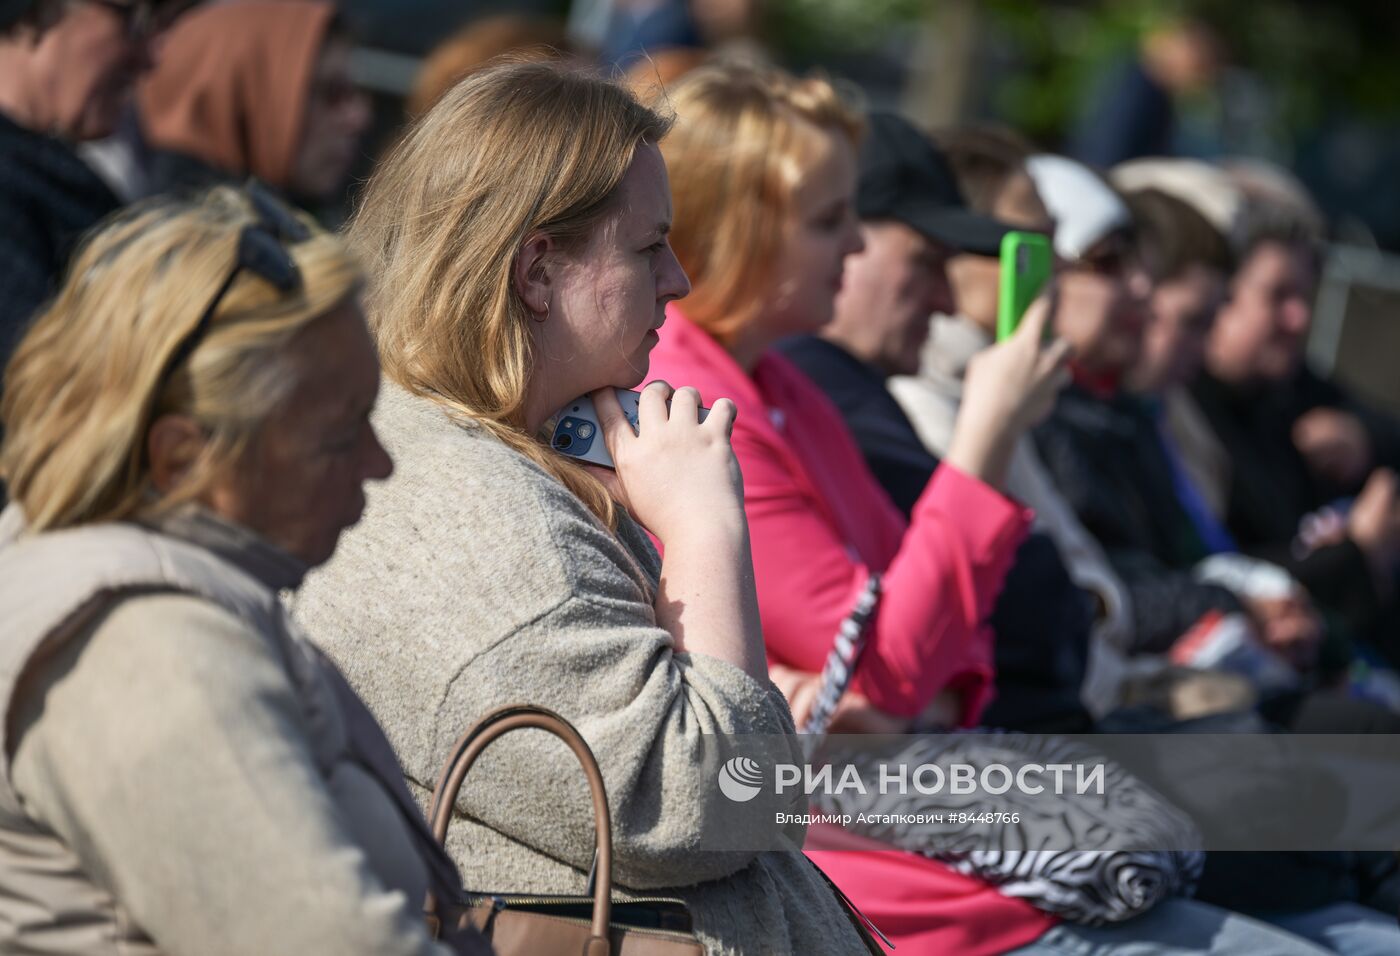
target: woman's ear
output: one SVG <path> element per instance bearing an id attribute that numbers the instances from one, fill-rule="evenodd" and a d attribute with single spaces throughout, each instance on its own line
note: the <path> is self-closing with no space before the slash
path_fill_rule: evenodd
<path id="1" fill-rule="evenodd" d="M 200 426 L 187 415 L 168 414 L 158 417 L 147 433 L 147 448 L 151 469 L 152 481 L 157 491 L 162 494 L 168 493 L 186 477 L 203 449 L 206 439 Z"/>
<path id="2" fill-rule="evenodd" d="M 555 242 L 551 237 L 539 232 L 529 235 L 522 245 L 515 260 L 513 279 L 516 291 L 529 310 L 536 315 L 548 315 L 550 292 L 549 256 L 555 249 Z"/>

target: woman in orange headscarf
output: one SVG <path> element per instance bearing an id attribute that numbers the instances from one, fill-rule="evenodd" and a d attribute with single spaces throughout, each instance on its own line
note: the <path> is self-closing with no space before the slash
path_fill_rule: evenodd
<path id="1" fill-rule="evenodd" d="M 350 37 L 329 0 L 237 0 L 193 10 L 169 31 L 160 48 L 157 65 L 138 90 L 140 134 L 146 150 L 144 193 L 154 193 L 252 175 L 293 199 L 312 202 L 331 198 L 344 184 L 370 117 L 369 102 L 349 79 Z"/>

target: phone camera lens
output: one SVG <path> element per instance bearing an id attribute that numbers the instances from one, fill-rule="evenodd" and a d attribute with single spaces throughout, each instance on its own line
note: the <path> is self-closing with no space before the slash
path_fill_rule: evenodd
<path id="1" fill-rule="evenodd" d="M 569 449 L 573 442 L 573 437 L 568 434 L 560 434 L 555 437 L 554 442 L 554 446 L 561 451 Z"/>
<path id="2" fill-rule="evenodd" d="M 576 434 L 579 439 L 585 440 L 591 437 L 594 432 L 594 426 L 586 421 L 578 425 L 576 429 Z"/>

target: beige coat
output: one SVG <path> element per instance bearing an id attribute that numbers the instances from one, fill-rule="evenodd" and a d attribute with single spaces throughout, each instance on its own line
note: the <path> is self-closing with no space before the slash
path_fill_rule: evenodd
<path id="1" fill-rule="evenodd" d="M 351 755 L 346 719 L 326 668 L 282 613 L 275 590 L 298 583 L 303 566 L 247 533 L 193 510 L 167 523 L 162 534 L 132 525 L 108 525 L 17 537 L 23 522 L 13 506 L 0 522 L 0 704 L 8 718 L 0 759 L 0 951 L 9 953 L 119 954 L 447 954 L 427 938 L 419 913 L 428 875 L 411 842 L 403 808 Z"/>
<path id="2" fill-rule="evenodd" d="M 386 383 L 373 424 L 397 463 L 391 480 L 370 487 L 365 517 L 341 542 L 335 557 L 299 592 L 294 613 L 317 634 L 386 729 L 421 799 L 457 736 L 489 710 L 512 702 L 549 706 L 576 725 L 597 756 L 607 785 L 614 825 L 617 881 L 629 890 L 677 894 L 687 902 L 710 953 L 780 955 L 865 952 L 839 905 L 799 851 L 803 829 L 778 827 L 764 797 L 740 806 L 720 794 L 713 757 L 717 733 L 775 734 L 791 763 L 801 761 L 786 702 L 776 688 L 710 656 L 678 653 L 652 611 L 661 564 L 645 534 L 627 518 L 613 535 L 564 487 L 536 465 L 478 429 L 455 424 L 438 405 Z M 477 890 L 577 893 L 583 890 L 593 848 L 593 827 L 581 773 L 562 745 L 532 733 L 509 736 L 492 747 L 467 783 L 449 844 L 469 888 Z M 761 852 L 738 845 L 747 826 L 788 852 Z"/>

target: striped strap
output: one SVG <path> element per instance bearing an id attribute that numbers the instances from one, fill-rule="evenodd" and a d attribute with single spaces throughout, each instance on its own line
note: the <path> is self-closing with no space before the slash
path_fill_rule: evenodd
<path id="1" fill-rule="evenodd" d="M 868 579 L 852 610 L 842 621 L 838 629 L 833 647 L 823 668 L 819 690 L 812 709 L 799 732 L 807 736 L 803 746 L 810 752 L 826 733 L 840 699 L 849 686 L 857 663 L 868 638 L 867 630 L 878 606 L 882 591 L 881 575 L 873 573 Z"/>

